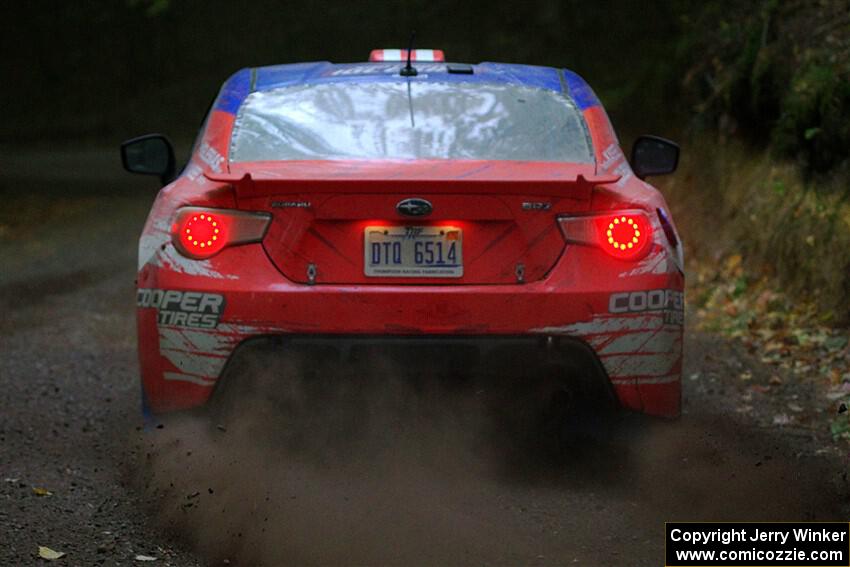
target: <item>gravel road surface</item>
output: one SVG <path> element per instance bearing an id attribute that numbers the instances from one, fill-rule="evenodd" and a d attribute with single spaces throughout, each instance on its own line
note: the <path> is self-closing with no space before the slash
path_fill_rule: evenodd
<path id="1" fill-rule="evenodd" d="M 189 421 L 166 423 L 162 428 L 142 433 L 134 325 L 135 243 L 156 190 L 153 182 L 121 174 L 116 153 L 77 151 L 7 155 L 0 163 L 0 309 L 0 565 L 39 565 L 38 545 L 64 553 L 57 565 L 132 565 L 154 557 L 153 565 L 219 565 L 356 563 L 662 565 L 664 521 L 729 520 L 847 520 L 846 458 L 815 419 L 809 427 L 776 426 L 771 418 L 789 403 L 818 407 L 818 386 L 801 384 L 790 377 L 771 395 L 752 400 L 751 384 L 768 384 L 773 373 L 737 345 L 687 329 L 684 417 L 675 424 L 629 420 L 618 428 L 616 449 L 565 456 L 559 459 L 468 450 L 464 419 L 424 412 L 389 444 L 367 450 L 369 458 L 305 460 L 275 445 L 276 431 L 258 440 L 256 418 L 218 428 Z M 752 410 L 738 411 L 744 399 Z"/>

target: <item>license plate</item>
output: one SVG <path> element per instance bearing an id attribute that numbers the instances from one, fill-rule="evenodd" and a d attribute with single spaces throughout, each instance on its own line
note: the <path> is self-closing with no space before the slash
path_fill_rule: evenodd
<path id="1" fill-rule="evenodd" d="M 364 264 L 365 275 L 371 277 L 427 277 L 458 278 L 463 276 L 462 243 L 462 231 L 456 227 L 414 226 L 370 226 L 365 229 Z"/>

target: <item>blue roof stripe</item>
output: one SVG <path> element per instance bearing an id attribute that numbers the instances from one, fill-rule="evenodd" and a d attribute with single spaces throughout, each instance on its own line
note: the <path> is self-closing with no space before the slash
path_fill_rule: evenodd
<path id="1" fill-rule="evenodd" d="M 475 74 L 482 72 L 484 80 L 520 84 L 525 86 L 549 89 L 561 93 L 562 88 L 558 70 L 551 67 L 485 62 L 475 66 Z"/>
<path id="2" fill-rule="evenodd" d="M 318 84 L 332 82 L 391 82 L 408 80 L 398 75 L 399 63 L 368 63 L 334 64 L 327 62 L 315 62 L 261 67 L 255 70 L 253 90 L 260 91 L 302 84 Z M 558 92 L 562 92 L 562 85 L 558 70 L 550 67 L 484 62 L 474 66 L 475 74 L 451 74 L 446 71 L 446 65 L 442 63 L 420 63 L 416 65 L 420 72 L 415 81 L 436 80 L 446 82 L 511 84 L 548 89 Z M 235 114 L 242 102 L 252 91 L 252 69 L 243 69 L 231 76 L 224 84 L 215 105 L 215 109 Z M 570 71 L 564 71 L 564 76 L 570 95 L 581 110 L 601 104 L 592 90 L 582 78 Z"/>
<path id="3" fill-rule="evenodd" d="M 301 63 L 263 67 L 257 68 L 257 75 L 255 89 L 259 91 L 288 86 L 304 83 L 314 77 L 340 66 L 325 62 L 314 62 L 310 63 Z"/>
<path id="4" fill-rule="evenodd" d="M 242 102 L 251 92 L 252 70 L 248 68 L 239 70 L 235 73 L 225 82 L 220 91 L 214 107 L 215 110 L 219 110 L 233 114 L 236 114 Z"/>
<path id="5" fill-rule="evenodd" d="M 569 91 L 570 96 L 574 99 L 579 109 L 583 111 L 589 108 L 602 105 L 592 89 L 578 74 L 568 70 L 564 70 L 564 75 Z"/>
<path id="6" fill-rule="evenodd" d="M 256 91 L 307 83 L 313 84 L 331 82 L 361 81 L 378 82 L 407 80 L 397 74 L 402 64 L 396 63 L 374 63 L 332 64 L 324 62 L 258 68 L 257 73 Z M 475 74 L 451 74 L 446 71 L 446 65 L 442 63 L 420 63 L 416 65 L 419 73 L 417 80 L 433 79 L 438 76 L 440 81 L 455 82 L 482 82 L 509 83 L 560 91 L 561 87 L 557 69 L 552 68 L 498 63 L 482 63 L 474 66 Z"/>

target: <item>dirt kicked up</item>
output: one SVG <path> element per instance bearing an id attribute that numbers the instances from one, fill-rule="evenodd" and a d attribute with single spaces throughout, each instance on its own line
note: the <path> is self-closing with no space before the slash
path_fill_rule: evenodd
<path id="1" fill-rule="evenodd" d="M 161 525 L 213 564 L 406 564 L 588 564 L 592 565 L 657 564 L 663 553 L 663 522 L 671 518 L 686 520 L 737 520 L 820 519 L 841 517 L 841 501 L 836 501 L 828 467 L 794 454 L 785 440 L 766 432 L 754 437 L 752 428 L 719 415 L 703 414 L 672 423 L 621 418 L 613 430 L 556 454 L 519 432 L 495 428 L 472 394 L 416 391 L 389 378 L 380 394 L 347 406 L 345 393 L 333 397 L 333 405 L 317 407 L 304 392 L 310 387 L 296 386 L 295 403 L 277 411 L 261 397 L 243 404 L 237 415 L 170 420 L 146 438 L 139 480 Z M 290 381 L 300 383 L 301 369 L 288 367 Z"/>
<path id="2" fill-rule="evenodd" d="M 471 392 L 416 388 L 391 379 L 364 400 L 337 391 L 339 405 L 314 406 L 308 396 L 295 396 L 287 414 L 250 397 L 241 409 L 214 419 L 165 420 L 163 427 L 142 432 L 134 338 L 134 245 L 153 192 L 119 177 L 43 180 L 30 176 L 0 179 L 4 202 L 21 204 L 0 230 L 0 305 L 3 309 L 0 376 L 0 563 L 36 564 L 39 545 L 64 553 L 58 565 L 135 564 L 138 557 L 155 557 L 157 565 L 350 564 L 510 564 L 661 565 L 664 520 L 839 520 L 847 518 L 848 506 L 844 456 L 821 429 L 799 426 L 763 427 L 778 405 L 817 399 L 810 386 L 787 380 L 782 392 L 743 414 L 734 411 L 752 384 L 766 382 L 777 372 L 734 344 L 689 330 L 686 341 L 685 415 L 678 423 L 620 419 L 602 449 L 582 444 L 555 456 L 514 432 L 494 428 Z M 37 172 L 38 157 L 16 163 Z M 111 164 L 114 154 L 95 154 L 91 159 Z M 283 370 L 296 378 L 305 374 L 298 366 Z M 369 411 L 345 411 L 354 400 Z"/>

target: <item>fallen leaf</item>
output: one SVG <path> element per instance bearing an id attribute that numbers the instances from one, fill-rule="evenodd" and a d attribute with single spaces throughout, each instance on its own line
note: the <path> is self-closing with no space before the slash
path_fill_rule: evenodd
<path id="1" fill-rule="evenodd" d="M 752 373 L 749 371 L 743 371 L 739 376 L 740 380 L 746 381 L 750 380 L 752 377 Z"/>
<path id="2" fill-rule="evenodd" d="M 838 335 L 840 336 L 834 336 L 829 338 L 824 341 L 824 347 L 831 351 L 835 351 L 840 350 L 848 345 L 848 336 Z"/>
<path id="3" fill-rule="evenodd" d="M 53 493 L 44 488 L 38 487 L 33 487 L 32 489 L 33 493 L 37 496 L 52 496 Z"/>
<path id="4" fill-rule="evenodd" d="M 781 385 L 783 382 L 781 378 L 777 375 L 772 375 L 770 379 L 769 380 L 769 384 L 774 385 Z"/>
<path id="5" fill-rule="evenodd" d="M 38 546 L 38 554 L 40 558 L 50 561 L 57 560 L 65 556 L 65 553 L 63 552 L 56 551 L 45 546 Z"/>
<path id="6" fill-rule="evenodd" d="M 790 403 L 786 406 L 792 411 L 798 413 L 804 411 L 804 408 L 798 404 L 794 403 Z"/>
<path id="7" fill-rule="evenodd" d="M 742 256 L 739 254 L 735 254 L 728 257 L 726 261 L 726 265 L 725 267 L 727 271 L 731 271 L 735 270 L 741 266 L 742 262 Z"/>
<path id="8" fill-rule="evenodd" d="M 139 554 L 135 556 L 135 560 L 138 561 L 143 562 L 147 562 L 156 561 L 157 559 L 156 557 L 148 556 Z"/>

